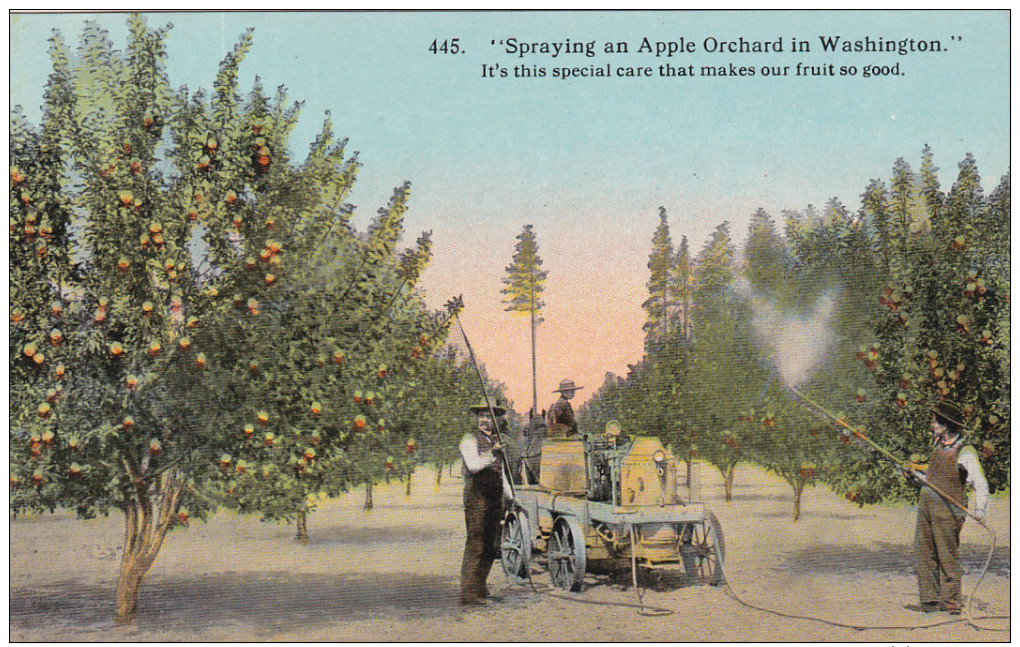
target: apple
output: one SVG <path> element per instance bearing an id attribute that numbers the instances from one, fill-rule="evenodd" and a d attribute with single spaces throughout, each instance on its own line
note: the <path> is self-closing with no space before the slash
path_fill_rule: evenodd
<path id="1" fill-rule="evenodd" d="M 321 412 L 321 405 L 318 401 L 314 401 L 311 406 L 311 412 L 313 416 L 318 416 Z"/>
<path id="2" fill-rule="evenodd" d="M 153 439 L 150 441 L 149 452 L 150 456 L 156 456 L 160 455 L 162 451 L 162 447 L 160 439 Z"/>
<path id="3" fill-rule="evenodd" d="M 130 263 L 129 259 L 125 256 L 121 256 L 118 261 L 117 267 L 122 271 L 126 271 L 130 267 Z"/>
<path id="4" fill-rule="evenodd" d="M 199 327 L 200 321 L 198 317 L 194 316 L 189 316 L 186 324 L 188 328 L 192 328 L 193 329 Z"/>
<path id="5" fill-rule="evenodd" d="M 38 406 L 37 412 L 40 419 L 45 419 L 49 418 L 52 412 L 50 404 L 46 403 L 43 403 Z"/>
<path id="6" fill-rule="evenodd" d="M 898 392 L 896 400 L 896 404 L 900 407 L 905 407 L 907 403 L 906 400 L 906 395 L 902 392 Z"/>
<path id="7" fill-rule="evenodd" d="M 392 470 L 394 467 L 393 462 L 393 458 L 392 456 L 388 456 L 385 462 L 384 466 L 386 470 Z"/>
<path id="8" fill-rule="evenodd" d="M 959 235 L 954 237 L 951 244 L 952 249 L 958 251 L 963 251 L 966 247 L 966 239 L 964 235 Z"/>
<path id="9" fill-rule="evenodd" d="M 381 364 L 378 368 L 377 374 L 380 379 L 385 378 L 387 374 L 388 368 L 386 364 Z"/>
<path id="10" fill-rule="evenodd" d="M 18 476 L 14 475 L 10 475 L 9 479 L 11 488 L 16 488 L 20 487 L 21 480 Z"/>
<path id="11" fill-rule="evenodd" d="M 237 462 L 236 468 L 237 474 L 244 474 L 248 467 L 248 463 L 242 459 Z"/>
<path id="12" fill-rule="evenodd" d="M 44 481 L 44 472 L 40 467 L 34 470 L 32 478 L 33 484 L 37 487 L 43 485 Z"/>
<path id="13" fill-rule="evenodd" d="M 71 451 L 78 451 L 80 447 L 80 440 L 77 436 L 73 436 L 68 439 L 68 446 Z"/>
<path id="14" fill-rule="evenodd" d="M 246 438 L 250 438 L 254 432 L 254 425 L 251 423 L 246 423 L 243 429 L 243 433 Z"/>
<path id="15" fill-rule="evenodd" d="M 416 440 L 412 437 L 407 440 L 406 445 L 406 454 L 414 454 L 416 447 Z"/>
<path id="16" fill-rule="evenodd" d="M 866 401 L 866 391 L 862 388 L 858 388 L 856 391 L 856 398 L 857 402 L 862 403 Z"/>
<path id="17" fill-rule="evenodd" d="M 267 273 L 264 279 L 266 286 L 272 286 L 276 281 L 276 276 L 271 273 Z"/>
<path id="18" fill-rule="evenodd" d="M 221 468 L 227 469 L 232 460 L 232 458 L 230 454 L 225 453 L 221 455 L 220 462 Z"/>
<path id="19" fill-rule="evenodd" d="M 198 163 L 198 169 L 202 171 L 206 170 L 209 166 L 211 161 L 209 156 L 207 155 L 201 157 Z"/>
<path id="20" fill-rule="evenodd" d="M 34 236 L 36 232 L 36 228 L 33 225 L 29 224 L 25 226 L 24 233 L 26 239 L 31 240 Z"/>
<path id="21" fill-rule="evenodd" d="M 259 424 L 264 425 L 268 424 L 269 416 L 268 412 L 264 411 L 259 411 L 257 414 L 257 420 Z"/>
<path id="22" fill-rule="evenodd" d="M 142 172 L 142 166 L 140 161 L 136 160 L 132 160 L 130 163 L 130 168 L 133 173 L 137 175 Z"/>
<path id="23" fill-rule="evenodd" d="M 48 239 L 52 238 L 53 231 L 51 226 L 45 223 L 40 227 L 40 233 L 39 231 L 41 237 L 48 240 Z"/>
<path id="24" fill-rule="evenodd" d="M 267 249 L 262 249 L 259 254 L 260 258 L 263 262 L 268 262 L 271 258 L 271 252 Z"/>
<path id="25" fill-rule="evenodd" d="M 264 445 L 269 446 L 276 444 L 275 434 L 272 432 L 266 432 L 264 435 Z"/>
<path id="26" fill-rule="evenodd" d="M 177 514 L 177 520 L 178 524 L 184 525 L 188 525 L 189 519 L 189 515 L 187 509 L 181 509 Z"/>
<path id="27" fill-rule="evenodd" d="M 198 353 L 195 360 L 195 366 L 198 368 L 205 368 L 207 364 L 207 359 L 204 353 Z"/>
<path id="28" fill-rule="evenodd" d="M 191 341 L 189 337 L 183 336 L 178 340 L 178 344 L 179 348 L 182 352 L 186 352 L 191 346 Z"/>
<path id="29" fill-rule="evenodd" d="M 385 428 L 385 421 L 383 418 L 379 418 L 377 422 L 377 429 L 379 432 L 383 432 Z"/>
<path id="30" fill-rule="evenodd" d="M 275 267 L 279 267 L 282 262 L 282 258 L 277 255 L 272 255 L 269 260 L 270 266 Z"/>
<path id="31" fill-rule="evenodd" d="M 907 389 L 911 388 L 913 378 L 911 374 L 904 372 L 901 377 L 900 382 L 900 388 Z"/>
<path id="32" fill-rule="evenodd" d="M 207 141 L 206 145 L 207 149 L 211 152 L 216 151 L 218 147 L 218 141 L 214 137 L 210 137 Z"/>
<path id="33" fill-rule="evenodd" d="M 372 391 L 366 391 L 364 398 L 364 402 L 366 405 L 370 405 L 374 404 L 375 400 L 375 393 Z"/>
<path id="34" fill-rule="evenodd" d="M 259 365 L 257 360 L 251 360 L 249 364 L 249 372 L 252 374 L 257 374 L 259 369 Z"/>
<path id="35" fill-rule="evenodd" d="M 44 258 L 47 253 L 47 247 L 45 241 L 38 241 L 36 249 L 36 255 L 40 258 Z"/>
<path id="36" fill-rule="evenodd" d="M 359 415 L 355 417 L 353 424 L 354 428 L 359 431 L 365 428 L 366 424 L 365 416 Z"/>
<path id="37" fill-rule="evenodd" d="M 45 355 L 41 352 L 37 352 L 32 358 L 34 362 L 37 366 L 41 366 L 45 361 Z"/>
<path id="38" fill-rule="evenodd" d="M 127 191 L 124 191 L 119 194 L 119 199 L 121 203 L 125 206 L 132 204 L 134 201 L 134 197 L 132 193 Z"/>
<path id="39" fill-rule="evenodd" d="M 343 351 L 338 349 L 334 351 L 333 355 L 333 359 L 335 363 L 339 364 L 343 364 L 345 360 L 345 355 Z"/>
<path id="40" fill-rule="evenodd" d="M 363 394 L 361 390 L 355 390 L 353 394 L 353 402 L 357 404 L 363 402 Z"/>
<path id="41" fill-rule="evenodd" d="M 30 452 L 33 457 L 39 457 L 42 452 L 42 442 L 35 441 L 30 444 Z"/>
<path id="42" fill-rule="evenodd" d="M 60 317 L 63 312 L 63 306 L 61 302 L 56 300 L 51 303 L 51 315 L 55 317 Z"/>
<path id="43" fill-rule="evenodd" d="M 126 383 L 128 388 L 133 390 L 138 387 L 139 382 L 139 378 L 134 374 L 130 374 L 126 376 Z"/>
<path id="44" fill-rule="evenodd" d="M 55 375 L 58 380 L 63 378 L 66 372 L 66 368 L 64 364 L 60 363 L 55 368 Z"/>
<path id="45" fill-rule="evenodd" d="M 992 337 L 992 332 L 987 329 L 983 330 L 981 335 L 980 342 L 990 345 L 994 343 Z"/>
<path id="46" fill-rule="evenodd" d="M 134 420 L 132 416 L 127 416 L 123 418 L 122 427 L 125 429 L 131 429 L 134 425 Z"/>
<path id="47" fill-rule="evenodd" d="M 244 265 L 246 270 L 253 270 L 256 266 L 256 259 L 252 256 L 248 256 L 245 258 Z"/>
<path id="48" fill-rule="evenodd" d="M 154 308 L 154 304 L 150 301 L 144 301 L 141 307 L 143 314 L 147 316 L 152 314 Z"/>
<path id="49" fill-rule="evenodd" d="M 83 467 L 76 462 L 72 462 L 68 469 L 69 473 L 69 477 L 72 479 L 76 479 L 80 477 L 83 471 Z"/>
<path id="50" fill-rule="evenodd" d="M 50 331 L 49 338 L 51 345 L 55 346 L 59 346 L 63 341 L 63 337 L 62 332 L 58 329 L 55 328 Z"/>
<path id="51" fill-rule="evenodd" d="M 46 397 L 46 401 L 50 403 L 55 403 L 57 399 L 58 399 L 60 395 L 60 391 L 56 388 L 51 388 L 47 390 Z"/>
<path id="52" fill-rule="evenodd" d="M 321 432 L 318 430 L 314 430 L 311 435 L 311 440 L 313 445 L 317 445 L 321 440 Z"/>
<path id="53" fill-rule="evenodd" d="M 140 237 L 140 245 L 143 250 L 147 250 L 151 242 L 150 238 L 148 234 L 142 234 Z"/>
<path id="54" fill-rule="evenodd" d="M 20 171 L 17 167 L 10 167 L 10 178 L 12 183 L 16 185 L 24 181 L 25 177 Z"/>
<path id="55" fill-rule="evenodd" d="M 37 353 L 38 349 L 36 343 L 29 343 L 24 346 L 23 350 L 24 356 L 31 358 Z"/>
<path id="56" fill-rule="evenodd" d="M 236 203 L 237 199 L 237 195 L 235 191 L 231 190 L 226 193 L 224 200 L 228 205 L 232 205 Z"/>
<path id="57" fill-rule="evenodd" d="M 258 301 L 254 298 L 249 298 L 247 302 L 247 306 L 248 310 L 251 315 L 258 315 L 259 311 L 258 310 Z"/>
<path id="58" fill-rule="evenodd" d="M 959 315 L 956 320 L 960 331 L 963 332 L 969 332 L 970 318 L 966 315 Z"/>
<path id="59" fill-rule="evenodd" d="M 309 447 L 304 450 L 303 456 L 306 463 L 309 464 L 315 459 L 316 453 L 314 448 Z"/>
<path id="60" fill-rule="evenodd" d="M 267 230 L 272 230 L 275 225 L 275 218 L 271 217 L 268 217 L 265 221 L 264 225 Z"/>
<path id="61" fill-rule="evenodd" d="M 798 471 L 798 476 L 804 479 L 809 479 L 815 476 L 816 470 L 816 464 L 812 462 L 808 462 L 804 461 L 806 462 L 802 462 Z"/>
<path id="62" fill-rule="evenodd" d="M 148 351 L 150 357 L 157 357 L 161 352 L 161 343 L 158 341 L 153 341 L 149 344 Z"/>

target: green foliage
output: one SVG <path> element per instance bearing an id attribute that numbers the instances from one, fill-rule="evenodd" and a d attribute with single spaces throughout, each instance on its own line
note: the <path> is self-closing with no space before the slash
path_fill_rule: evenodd
<path id="1" fill-rule="evenodd" d="M 506 268 L 507 275 L 503 280 L 505 287 L 501 289 L 507 311 L 538 317 L 544 304 L 540 298 L 548 272 L 541 270 L 542 260 L 538 252 L 537 239 L 532 225 L 525 225 L 518 237 L 511 265 Z"/>

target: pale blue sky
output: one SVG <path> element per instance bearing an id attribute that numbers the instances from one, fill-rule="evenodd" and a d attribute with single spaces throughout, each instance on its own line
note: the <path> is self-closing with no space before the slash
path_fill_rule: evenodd
<path id="1" fill-rule="evenodd" d="M 774 214 L 839 197 L 853 211 L 868 180 L 887 177 L 897 156 L 916 166 L 922 146 L 930 143 L 947 190 L 965 153 L 974 153 L 986 190 L 993 188 L 1009 165 L 1009 17 L 1007 12 L 698 12 L 328 13 L 170 13 L 149 15 L 150 26 L 174 22 L 168 41 L 169 75 L 173 86 L 210 87 L 218 63 L 247 26 L 255 27 L 255 44 L 242 67 L 241 87 L 247 91 L 256 72 L 268 90 L 282 84 L 305 105 L 293 141 L 299 158 L 331 109 L 338 135 L 349 137 L 364 166 L 352 197 L 364 222 L 404 179 L 412 181 L 408 244 L 419 229 L 434 229 L 437 255 L 424 283 L 436 303 L 463 291 L 478 336 L 502 324 L 511 339 L 487 339 L 478 344 L 483 358 L 511 387 L 520 406 L 531 383 L 501 357 L 528 353 L 526 341 L 499 306 L 499 282 L 522 224 L 533 223 L 550 273 L 543 345 L 558 347 L 568 331 L 591 338 L 540 365 L 540 392 L 569 372 L 591 382 L 640 358 L 640 311 L 650 240 L 660 204 L 667 207 L 675 240 L 686 234 L 696 250 L 719 221 L 730 220 L 735 239 L 742 241 L 750 213 L 759 205 Z M 790 65 L 788 77 L 644 79 L 482 79 L 482 64 L 653 66 L 665 62 L 677 65 Z M 73 44 L 86 14 L 11 17 L 11 99 L 35 120 L 48 68 L 46 37 L 57 26 Z M 819 35 L 941 41 L 945 52 L 901 56 L 893 53 L 828 54 L 821 51 Z M 598 41 L 597 56 L 530 56 L 520 60 L 489 43 L 512 37 L 525 41 Z M 798 62 L 814 65 L 900 64 L 905 76 L 885 78 L 797 78 L 791 72 Z M 784 40 L 782 54 L 722 54 L 701 52 L 705 37 L 733 40 Z M 635 52 L 643 36 L 655 41 L 693 40 L 699 51 L 666 59 Z M 584 294 L 593 289 L 616 304 L 616 320 L 600 322 L 599 315 L 581 313 L 598 300 Z M 459 37 L 464 55 L 433 55 L 426 50 L 433 39 Z M 119 48 L 126 43 L 125 15 L 100 16 Z M 609 56 L 600 53 L 604 41 L 628 41 L 630 54 Z M 619 351 L 580 361 L 608 335 Z M 808 40 L 810 53 L 790 52 L 792 38 Z"/>

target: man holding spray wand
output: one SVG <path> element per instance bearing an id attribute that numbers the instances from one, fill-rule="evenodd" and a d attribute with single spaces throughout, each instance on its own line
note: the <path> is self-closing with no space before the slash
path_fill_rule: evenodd
<path id="1" fill-rule="evenodd" d="M 965 485 L 970 485 L 975 491 L 975 518 L 979 523 L 984 519 L 989 499 L 988 486 L 974 448 L 964 444 L 962 415 L 958 408 L 948 402 L 942 402 L 934 409 L 931 426 L 934 447 L 920 493 L 915 531 L 915 567 L 918 579 L 920 606 L 912 607 L 921 612 L 946 611 L 954 615 L 960 614 L 962 609 L 961 581 L 962 571 L 959 561 L 960 534 L 967 514 Z"/>

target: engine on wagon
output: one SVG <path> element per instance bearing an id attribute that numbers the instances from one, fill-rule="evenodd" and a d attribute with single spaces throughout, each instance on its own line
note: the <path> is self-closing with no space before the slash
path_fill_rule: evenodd
<path id="1" fill-rule="evenodd" d="M 567 589 L 580 589 L 588 564 L 611 564 L 626 561 L 635 566 L 680 567 L 694 579 L 717 584 L 722 576 L 723 538 L 717 520 L 703 503 L 682 500 L 677 485 L 677 464 L 670 451 L 656 437 L 622 434 L 619 425 L 610 422 L 604 435 L 548 438 L 542 448 L 538 484 L 517 486 L 515 503 L 505 519 L 502 546 L 503 571 L 514 581 L 524 581 L 532 551 L 546 555 L 548 569 L 554 584 Z"/>

